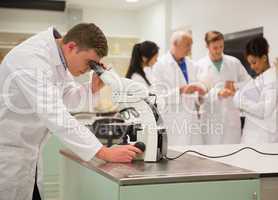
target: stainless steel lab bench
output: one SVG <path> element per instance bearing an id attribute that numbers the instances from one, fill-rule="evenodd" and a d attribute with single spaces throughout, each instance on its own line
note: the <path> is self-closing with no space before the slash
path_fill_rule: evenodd
<path id="1" fill-rule="evenodd" d="M 98 160 L 92 160 L 86 163 L 69 150 L 62 150 L 59 152 L 63 155 L 62 164 L 62 199 L 71 200 L 168 200 L 260 200 L 260 182 L 258 173 L 207 159 L 191 155 L 186 155 L 174 161 L 168 161 L 164 160 L 156 163 L 145 163 L 142 161 L 136 161 L 128 164 L 114 163 L 108 163 Z M 173 155 L 177 152 L 169 152 Z"/>

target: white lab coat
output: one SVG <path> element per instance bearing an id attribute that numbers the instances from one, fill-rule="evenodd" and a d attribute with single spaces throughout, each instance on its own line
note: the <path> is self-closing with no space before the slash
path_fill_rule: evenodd
<path id="1" fill-rule="evenodd" d="M 63 67 L 54 36 L 54 28 L 49 28 L 48 30 L 40 33 L 32 37 L 10 51 L 3 61 L 0 70 L 0 161 L 0 200 L 31 200 L 35 181 L 35 172 L 42 152 L 43 144 L 46 142 L 49 135 L 49 131 L 58 137 L 67 146 L 85 160 L 90 160 L 102 146 L 101 144 L 90 131 L 79 123 L 67 110 L 66 105 L 70 107 L 77 107 L 81 101 L 90 104 L 92 99 L 89 86 L 84 86 L 77 87 L 74 83 L 72 75 Z M 38 187 L 43 198 L 41 183 L 42 171 L 38 167 Z"/>
<path id="2" fill-rule="evenodd" d="M 234 98 L 234 102 L 236 106 L 242 110 L 245 114 L 245 126 L 243 130 L 243 135 L 240 143 L 271 143 L 278 142 L 278 128 L 277 130 L 278 122 L 277 114 L 278 112 L 278 80 L 277 82 L 278 75 L 278 71 L 276 67 L 271 67 L 262 74 L 258 76 L 255 80 L 251 80 L 243 87 L 237 92 Z"/>
<path id="3" fill-rule="evenodd" d="M 144 78 L 140 75 L 138 73 L 134 73 L 131 78 L 134 81 L 139 82 L 146 86 L 146 88 L 150 91 L 148 92 L 156 95 L 156 97 L 150 98 L 149 99 L 152 103 L 156 103 L 159 113 L 163 112 L 163 111 L 165 107 L 165 99 L 159 95 L 159 91 L 157 91 L 155 86 L 156 80 L 153 74 L 153 70 L 152 67 L 145 67 L 144 70 L 146 77 L 150 83 L 152 85 L 148 85 Z"/>
<path id="4" fill-rule="evenodd" d="M 232 97 L 228 98 L 222 99 L 218 97 L 218 92 L 224 88 L 225 81 L 234 81 L 237 86 L 243 83 L 251 78 L 248 74 L 244 67 L 238 59 L 234 57 L 226 55 L 223 55 L 223 61 L 220 73 L 216 68 L 209 57 L 207 56 L 197 62 L 198 68 L 199 69 L 197 77 L 199 81 L 205 83 L 209 91 L 206 99 L 202 107 L 203 112 L 202 115 L 202 119 L 201 128 L 204 140 L 204 144 L 234 144 L 240 142 L 241 132 L 240 111 L 233 105 Z"/>
<path id="5" fill-rule="evenodd" d="M 187 83 L 181 70 L 179 66 L 173 57 L 170 52 L 168 52 L 160 58 L 159 59 L 157 63 L 153 66 L 153 75 L 155 79 L 155 85 L 157 89 L 161 93 L 159 94 L 164 95 L 167 100 L 167 104 L 179 104 L 180 100 L 180 93 L 179 91 L 180 87 L 187 85 Z M 198 70 L 194 64 L 190 59 L 186 58 L 187 69 L 189 76 L 189 83 L 197 82 L 196 81 L 196 75 Z"/>
<path id="6" fill-rule="evenodd" d="M 134 73 L 131 77 L 131 79 L 137 82 L 139 82 L 143 84 L 148 88 L 151 89 L 150 87 L 142 76 L 137 73 Z M 146 78 L 147 78 L 151 85 L 154 81 L 153 73 L 152 71 L 152 67 L 146 67 L 142 70 L 144 70 Z"/>
<path id="7" fill-rule="evenodd" d="M 190 60 L 186 58 L 187 69 L 188 73 L 189 83 L 187 83 L 181 70 L 179 66 L 169 51 L 168 53 L 161 57 L 158 61 L 153 67 L 153 74 L 155 81 L 154 85 L 155 89 L 160 96 L 164 97 L 165 101 L 166 101 L 165 106 L 162 112 L 163 119 L 168 132 L 168 141 L 169 145 L 180 145 L 182 146 L 190 144 L 198 144 L 202 143 L 198 128 L 199 126 L 199 119 L 198 121 L 194 103 L 196 100 L 196 95 L 180 95 L 180 87 L 184 86 L 191 83 L 195 83 L 197 81 L 196 76 L 198 71 L 195 64 Z"/>

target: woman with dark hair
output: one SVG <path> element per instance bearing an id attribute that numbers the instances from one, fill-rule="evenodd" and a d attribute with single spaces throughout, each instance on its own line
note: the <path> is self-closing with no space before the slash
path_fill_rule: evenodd
<path id="1" fill-rule="evenodd" d="M 278 101 L 277 94 L 278 96 L 277 89 L 278 85 L 277 78 L 277 68 L 271 65 L 269 59 L 268 52 L 269 54 L 269 46 L 267 40 L 263 37 L 256 37 L 248 42 L 246 46 L 246 50 L 245 54 L 247 60 L 251 67 L 257 74 L 256 79 L 250 81 L 242 88 L 237 92 L 234 98 L 234 101 L 237 107 L 244 111 L 246 118 L 245 125 L 242 136 L 241 143 L 261 143 L 278 142 L 278 135 L 277 128 L 278 124 L 277 117 L 277 110 Z"/>
<path id="2" fill-rule="evenodd" d="M 126 77 L 145 84 L 148 86 L 151 86 L 151 76 L 150 67 L 151 67 L 156 63 L 159 51 L 159 47 L 153 42 L 149 41 L 145 41 L 141 43 L 139 43 L 134 45 L 132 53 L 131 59 Z"/>
<path id="3" fill-rule="evenodd" d="M 269 68 L 270 68 L 269 55 L 268 57 L 269 50 L 269 46 L 267 40 L 263 37 L 258 37 L 249 41 L 246 46 L 246 50 L 245 55 L 247 60 L 251 67 L 256 73 L 258 75 L 259 75 L 265 71 Z"/>

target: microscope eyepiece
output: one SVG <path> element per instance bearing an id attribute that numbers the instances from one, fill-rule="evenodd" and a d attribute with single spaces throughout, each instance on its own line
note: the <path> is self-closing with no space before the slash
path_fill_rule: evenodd
<path id="1" fill-rule="evenodd" d="M 90 69 L 93 70 L 99 77 L 103 72 L 104 74 L 105 68 L 103 65 L 103 64 L 95 62 L 96 61 L 91 60 L 89 63 Z"/>

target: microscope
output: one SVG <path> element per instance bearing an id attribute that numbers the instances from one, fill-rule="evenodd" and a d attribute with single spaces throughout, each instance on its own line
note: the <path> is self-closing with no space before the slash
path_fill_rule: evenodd
<path id="1" fill-rule="evenodd" d="M 150 99 L 154 97 L 156 98 L 155 94 L 150 94 L 148 88 L 143 84 L 126 78 L 122 78 L 111 68 L 105 68 L 102 64 L 91 61 L 90 63 L 90 67 L 100 78 L 105 84 L 111 87 L 112 91 L 112 102 L 118 104 L 119 107 L 118 118 L 128 124 L 135 124 L 136 130 L 131 133 L 129 139 L 136 144 L 134 145 L 144 151 L 142 158 L 145 162 L 156 162 L 162 159 L 167 153 L 168 143 L 166 130 L 163 126 L 163 121 L 159 113 L 157 108 L 156 103 L 151 103 Z M 122 137 L 127 138 L 127 134 Z M 112 121 L 110 125 L 114 125 Z"/>

